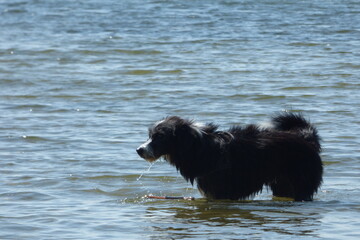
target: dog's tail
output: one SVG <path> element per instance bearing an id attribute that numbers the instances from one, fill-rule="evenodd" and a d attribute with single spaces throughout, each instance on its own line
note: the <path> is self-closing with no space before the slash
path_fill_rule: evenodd
<path id="1" fill-rule="evenodd" d="M 300 114 L 292 113 L 288 112 L 284 112 L 273 117 L 272 119 L 272 123 L 275 129 L 279 131 L 284 131 L 293 132 L 300 135 L 301 136 L 307 141 L 312 144 L 312 145 L 318 153 L 321 151 L 321 146 L 320 141 L 321 139 L 316 128 Z"/>

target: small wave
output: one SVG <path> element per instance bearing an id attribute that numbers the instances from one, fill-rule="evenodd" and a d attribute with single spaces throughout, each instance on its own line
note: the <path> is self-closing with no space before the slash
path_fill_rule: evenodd
<path id="1" fill-rule="evenodd" d="M 104 55 L 105 53 L 104 51 L 90 50 L 77 50 L 76 52 L 77 54 L 90 55 Z"/>
<path id="2" fill-rule="evenodd" d="M 140 70 L 131 70 L 126 72 L 126 74 L 133 75 L 146 75 L 155 73 L 157 71 L 151 70 L 144 70 L 138 69 Z"/>
<path id="3" fill-rule="evenodd" d="M 162 72 L 162 73 L 167 74 L 179 74 L 183 72 L 184 71 L 180 69 L 176 69 L 174 70 L 167 70 Z"/>
<path id="4" fill-rule="evenodd" d="M 360 64 L 348 63 L 343 63 L 342 65 L 341 63 L 341 68 L 347 68 L 356 69 L 360 69 Z"/>
<path id="5" fill-rule="evenodd" d="M 340 30 L 334 31 L 334 33 L 342 34 L 353 33 L 351 32 L 356 32 L 356 30 L 348 29 L 344 29 Z"/>
<path id="6" fill-rule="evenodd" d="M 285 90 L 291 90 L 289 91 L 296 90 L 307 90 L 315 88 L 313 87 L 308 87 L 300 86 L 298 87 L 284 87 L 280 89 Z"/>
<path id="7" fill-rule="evenodd" d="M 9 99 L 35 99 L 39 97 L 40 96 L 32 95 L 4 95 L 1 97 Z"/>
<path id="8" fill-rule="evenodd" d="M 53 199 L 53 197 L 47 194 L 36 192 L 10 192 L 6 193 L 0 194 L 0 198 L 5 198 L 13 200 L 31 201 L 32 200 L 49 200 Z"/>
<path id="9" fill-rule="evenodd" d="M 29 48 L 31 49 L 25 49 L 23 52 L 24 54 L 33 56 L 37 55 L 36 56 L 42 55 L 46 56 L 59 52 L 55 49 L 50 49 L 52 48 L 46 49 L 33 49 Z"/>
<path id="10" fill-rule="evenodd" d="M 232 99 L 236 99 L 240 98 L 240 99 L 249 97 L 249 95 L 243 94 L 235 94 L 231 95 L 227 98 Z"/>
<path id="11" fill-rule="evenodd" d="M 27 10 L 23 9 L 6 9 L 5 11 L 4 9 L 4 13 L 16 14 L 27 13 Z"/>
<path id="12" fill-rule="evenodd" d="M 34 136 L 23 135 L 21 138 L 26 141 L 31 142 L 45 142 L 50 141 L 50 139 L 42 137 Z"/>
<path id="13" fill-rule="evenodd" d="M 92 180 L 101 180 L 114 179 L 118 179 L 122 178 L 122 176 L 110 175 L 98 175 L 100 176 L 95 176 L 87 177 L 87 179 Z"/>
<path id="14" fill-rule="evenodd" d="M 43 109 L 49 107 L 49 105 L 43 104 L 21 104 L 19 105 L 11 106 L 11 108 L 16 109 L 29 109 L 31 111 L 34 109 Z"/>
<path id="15" fill-rule="evenodd" d="M 319 43 L 303 42 L 294 42 L 296 43 L 291 43 L 288 45 L 293 46 L 303 46 L 308 47 L 319 46 L 324 45 L 323 43 Z"/>
<path id="16" fill-rule="evenodd" d="M 116 50 L 111 50 L 115 52 L 122 53 L 132 55 L 149 55 L 162 54 L 162 52 L 157 50 L 134 50 L 118 49 L 114 49 Z"/>
<path id="17" fill-rule="evenodd" d="M 352 83 L 344 82 L 340 82 L 336 84 L 330 87 L 333 88 L 355 88 L 355 89 L 359 87 L 360 85 L 360 83 Z"/>
<path id="18" fill-rule="evenodd" d="M 50 96 L 53 98 L 66 99 L 80 98 L 78 97 L 80 96 L 75 95 L 63 94 L 59 94 L 61 95 L 54 95 Z"/>
<path id="19" fill-rule="evenodd" d="M 337 136 L 337 138 L 346 139 L 353 139 L 355 140 L 359 137 L 355 136 L 341 135 L 339 136 Z"/>
<path id="20" fill-rule="evenodd" d="M 106 110 L 96 110 L 97 113 L 109 114 L 113 114 L 117 112 L 116 111 Z"/>
<path id="21" fill-rule="evenodd" d="M 283 95 L 277 95 L 279 96 L 273 95 L 257 95 L 259 96 L 254 96 L 253 99 L 259 101 L 265 100 L 280 99 L 284 99 L 287 97 Z"/>
<path id="22" fill-rule="evenodd" d="M 105 191 L 98 188 L 94 188 L 92 189 L 87 189 L 81 190 L 82 192 L 89 193 L 99 194 L 103 195 L 107 195 L 109 194 Z"/>

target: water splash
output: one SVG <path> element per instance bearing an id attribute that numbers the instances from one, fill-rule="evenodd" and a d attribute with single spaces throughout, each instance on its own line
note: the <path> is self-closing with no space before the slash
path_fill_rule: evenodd
<path id="1" fill-rule="evenodd" d="M 139 181 L 145 173 L 149 172 L 152 167 L 155 163 L 156 162 L 151 162 L 153 163 L 150 163 L 149 167 L 141 173 L 139 177 L 138 177 L 136 181 Z"/>

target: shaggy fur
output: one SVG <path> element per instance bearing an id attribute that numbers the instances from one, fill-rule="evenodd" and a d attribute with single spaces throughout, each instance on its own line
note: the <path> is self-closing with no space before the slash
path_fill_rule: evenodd
<path id="1" fill-rule="evenodd" d="M 275 196 L 292 198 L 296 201 L 311 201 L 321 184 L 322 180 L 323 167 L 319 152 L 321 151 L 320 138 L 315 127 L 304 119 L 303 115 L 286 112 L 273 117 L 269 126 L 265 127 L 255 125 L 235 126 L 226 131 L 218 131 L 218 126 L 212 123 L 203 125 L 175 116 L 168 117 L 156 123 L 149 130 L 149 140 L 139 147 L 137 151 L 140 156 L 150 162 L 162 157 L 171 164 L 175 166 L 182 176 L 193 184 L 196 180 L 199 191 L 206 197 L 216 199 L 246 199 L 262 191 L 264 185 L 270 188 Z"/>

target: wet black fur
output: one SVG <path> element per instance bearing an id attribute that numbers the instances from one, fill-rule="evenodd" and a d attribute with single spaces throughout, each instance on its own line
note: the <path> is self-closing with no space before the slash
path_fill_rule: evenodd
<path id="1" fill-rule="evenodd" d="M 176 167 L 184 178 L 192 183 L 197 182 L 198 188 L 204 196 L 216 199 L 246 199 L 262 191 L 264 185 L 271 189 L 274 196 L 293 198 L 297 201 L 308 201 L 312 200 L 322 181 L 323 166 L 319 154 L 321 150 L 320 141 L 317 131 L 302 115 L 286 112 L 272 117 L 270 127 L 265 128 L 255 125 L 235 126 L 226 131 L 218 131 L 218 125 L 208 124 L 200 126 L 191 121 L 176 116 L 168 117 L 149 129 L 150 145 L 154 159 L 163 156 L 168 162 Z M 144 158 L 144 153 L 138 149 L 138 154 Z"/>

